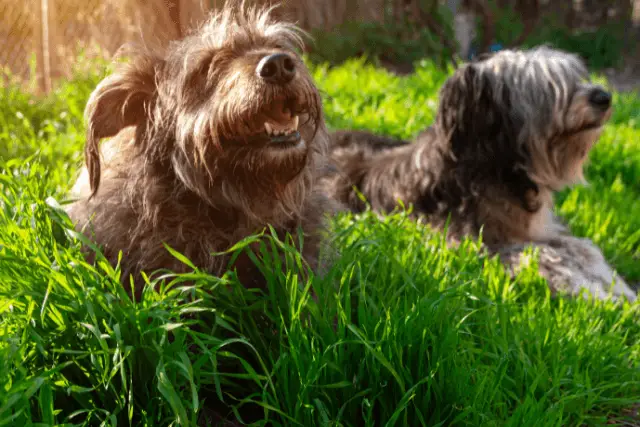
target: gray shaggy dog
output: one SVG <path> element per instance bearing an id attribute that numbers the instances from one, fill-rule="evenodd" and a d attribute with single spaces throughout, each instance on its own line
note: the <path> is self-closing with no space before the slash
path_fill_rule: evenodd
<path id="1" fill-rule="evenodd" d="M 411 143 L 361 131 L 338 131 L 332 135 L 331 166 L 320 181 L 324 191 L 336 200 L 346 204 L 353 212 L 361 212 L 369 205 L 374 212 L 387 213 L 397 208 L 400 202 L 411 207 L 413 218 L 424 218 L 432 227 L 444 229 L 449 217 L 448 236 L 453 242 L 464 236 L 478 236 L 482 230 L 483 241 L 490 251 L 500 254 L 509 268 L 516 270 L 524 260 L 522 256 L 525 247 L 532 242 L 542 251 L 540 272 L 548 278 L 552 289 L 565 288 L 574 293 L 585 287 L 602 297 L 616 279 L 613 294 L 635 299 L 635 294 L 607 264 L 598 248 L 590 240 L 572 237 L 553 211 L 553 194 L 564 187 L 583 181 L 583 165 L 611 114 L 611 95 L 602 88 L 589 82 L 587 69 L 577 56 L 546 47 L 526 51 L 508 50 L 484 56 L 459 68 L 443 85 L 435 122 Z"/>
<path id="2" fill-rule="evenodd" d="M 187 256 L 197 267 L 214 274 L 221 274 L 228 268 L 235 267 L 241 280 L 248 285 L 261 285 L 262 279 L 248 256 L 240 256 L 232 267 L 228 258 L 211 255 L 226 250 L 238 241 L 271 225 L 283 239 L 286 233 L 296 236 L 301 229 L 305 236 L 302 254 L 312 268 L 319 268 L 319 252 L 324 240 L 325 216 L 338 205 L 314 189 L 318 170 L 325 161 L 328 137 L 322 113 L 321 99 L 308 71 L 297 53 L 302 47 L 301 34 L 297 27 L 274 21 L 271 10 L 241 7 L 224 9 L 187 37 L 172 44 L 161 54 L 146 49 L 127 51 L 130 60 L 121 64 L 97 86 L 86 105 L 87 137 L 85 152 L 86 164 L 71 193 L 79 199 L 68 208 L 69 217 L 101 247 L 107 259 L 115 263 L 122 250 L 122 278 L 127 283 L 131 274 L 136 280 L 136 294 L 141 291 L 140 273 L 165 269 L 184 273 L 188 268 L 168 252 L 164 244 Z M 111 138 L 100 147 L 100 140 Z"/>

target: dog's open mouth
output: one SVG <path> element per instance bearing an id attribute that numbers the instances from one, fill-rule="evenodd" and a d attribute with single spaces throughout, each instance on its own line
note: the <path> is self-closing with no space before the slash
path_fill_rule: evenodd
<path id="1" fill-rule="evenodd" d="M 263 113 L 265 117 L 264 126 L 264 131 L 270 141 L 270 145 L 274 145 L 281 148 L 291 147 L 297 145 L 301 140 L 301 136 L 299 130 L 300 118 L 293 103 L 285 100 L 278 100 L 269 105 L 268 110 Z"/>

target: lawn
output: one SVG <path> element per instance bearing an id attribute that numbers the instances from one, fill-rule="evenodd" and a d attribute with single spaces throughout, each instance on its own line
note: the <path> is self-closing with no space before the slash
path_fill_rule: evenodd
<path id="1" fill-rule="evenodd" d="M 263 235 L 264 258 L 259 262 L 270 282 L 267 294 L 241 288 L 231 273 L 217 279 L 196 270 L 185 276 L 166 275 L 155 292 L 146 292 L 141 302 L 132 303 L 118 284 L 119 271 L 101 260 L 90 266 L 80 256 L 80 237 L 69 230 L 69 221 L 59 210 L 81 158 L 84 131 L 82 113 L 87 97 L 104 72 L 100 66 L 86 66 L 47 99 L 34 99 L 12 86 L 4 87 L 0 101 L 0 346 L 0 425 L 195 425 L 211 412 L 232 413 L 259 425 L 346 426 L 402 425 L 541 426 L 601 425 L 624 417 L 640 400 L 640 303 L 619 305 L 582 298 L 553 298 L 533 267 L 511 281 L 496 260 L 480 254 L 478 242 L 469 240 L 456 249 L 445 248 L 441 235 L 407 220 L 401 212 L 380 220 L 370 214 L 338 216 L 333 223 L 342 255 L 326 277 L 301 280 L 299 255 L 284 243 Z M 590 185 L 565 191 L 558 198 L 558 211 L 576 234 L 592 238 L 630 283 L 640 283 L 640 96 L 615 94 L 615 114 L 591 156 L 587 172 Z M 401 78 L 355 60 L 338 67 L 311 66 L 324 97 L 326 117 L 331 127 L 369 129 L 400 137 L 410 137 L 433 121 L 438 89 L 448 74 L 429 62 L 420 63 L 414 74 Z M 286 274 L 277 273 L 273 252 L 284 254 L 289 267 Z M 186 289 L 174 286 L 185 279 L 196 283 Z M 309 297 L 308 287 L 314 287 L 317 301 Z"/>

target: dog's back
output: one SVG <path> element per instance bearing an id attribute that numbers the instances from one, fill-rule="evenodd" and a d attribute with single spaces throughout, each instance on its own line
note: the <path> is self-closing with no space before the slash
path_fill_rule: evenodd
<path id="1" fill-rule="evenodd" d="M 376 154 L 387 150 L 405 146 L 411 143 L 409 141 L 381 135 L 366 131 L 354 130 L 339 130 L 330 134 L 331 140 L 331 150 L 333 155 L 339 157 L 341 150 L 345 150 L 358 151 L 363 153 L 368 152 L 372 154 Z"/>
<path id="2" fill-rule="evenodd" d="M 330 165 L 321 180 L 322 190 L 332 198 L 347 206 L 354 212 L 362 212 L 368 202 L 375 211 L 390 212 L 397 207 L 399 198 L 406 204 L 418 202 L 418 195 L 414 190 L 424 176 L 418 176 L 412 173 L 414 157 L 420 149 L 418 145 L 408 141 L 364 131 L 352 130 L 340 130 L 330 134 Z M 433 137 L 431 127 L 417 136 L 420 141 Z M 360 193 L 367 201 L 361 199 Z"/>

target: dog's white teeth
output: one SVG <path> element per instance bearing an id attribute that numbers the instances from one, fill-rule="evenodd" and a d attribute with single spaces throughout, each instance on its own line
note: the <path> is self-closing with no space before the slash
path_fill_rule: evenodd
<path id="1" fill-rule="evenodd" d="M 268 135 L 272 136 L 287 135 L 295 133 L 297 131 L 299 124 L 299 119 L 296 115 L 287 125 L 283 125 L 278 123 L 266 122 L 264 123 L 264 127 L 267 134 Z"/>

